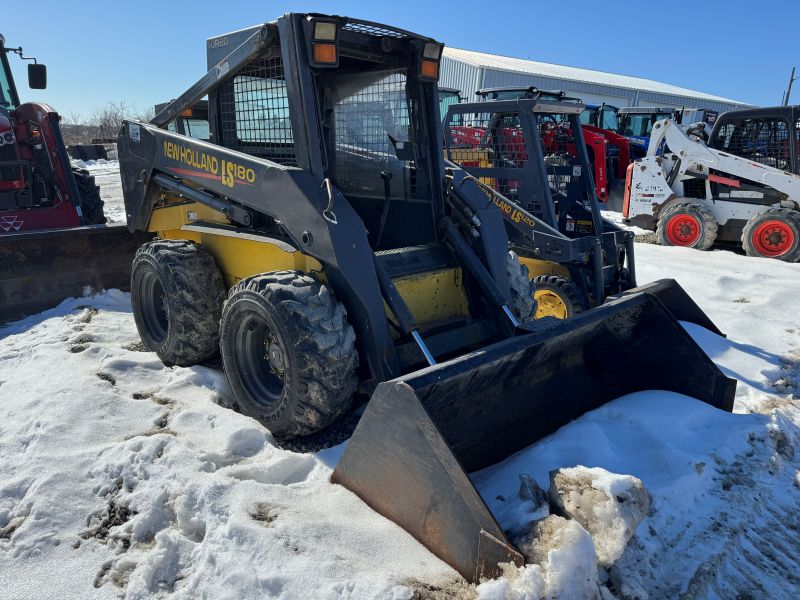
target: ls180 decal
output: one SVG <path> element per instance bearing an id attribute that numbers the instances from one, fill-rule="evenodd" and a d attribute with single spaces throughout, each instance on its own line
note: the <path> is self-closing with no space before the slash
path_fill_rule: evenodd
<path id="1" fill-rule="evenodd" d="M 163 144 L 163 155 L 167 158 L 184 164 L 200 172 L 196 174 L 220 181 L 225 186 L 232 188 L 237 184 L 255 184 L 256 175 L 253 169 L 225 159 L 221 159 L 201 151 L 169 141 L 165 140 Z M 182 171 L 186 174 L 193 174 L 190 172 Z"/>

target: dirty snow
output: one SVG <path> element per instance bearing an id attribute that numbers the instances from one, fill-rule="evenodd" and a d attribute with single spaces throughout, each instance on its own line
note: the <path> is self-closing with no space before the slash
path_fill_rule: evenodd
<path id="1" fill-rule="evenodd" d="M 584 597 L 592 539 L 572 520 L 539 565 L 508 569 L 505 577 L 472 588 L 398 527 L 373 513 L 358 498 L 328 480 L 342 446 L 310 455 L 276 448 L 268 431 L 255 422 L 224 407 L 232 399 L 223 375 L 210 367 L 165 368 L 153 354 L 141 351 L 127 294 L 111 291 L 62 303 L 58 308 L 0 328 L 0 591 L 3 599 L 148 597 L 279 598 L 503 598 Z M 687 323 L 687 330 L 728 375 L 740 380 L 735 414 L 726 414 L 679 394 L 651 391 L 626 396 L 586 415 L 533 446 L 472 478 L 505 529 L 520 534 L 531 521 L 547 516 L 548 508 L 520 495 L 520 475 L 528 474 L 548 490 L 550 470 L 581 465 L 639 478 L 652 497 L 651 509 L 611 569 L 600 568 L 590 587 L 607 598 L 786 598 L 800 595 L 800 458 L 800 406 L 796 403 L 800 352 L 800 267 L 718 251 L 708 253 L 637 244 L 639 282 L 675 277 L 729 336 L 726 340 Z"/>
<path id="2" fill-rule="evenodd" d="M 628 541 L 635 533 L 638 526 L 647 514 L 650 504 L 649 494 L 639 479 L 629 475 L 618 475 L 597 467 L 591 468 L 577 466 L 550 472 L 550 496 L 551 504 L 557 512 L 575 520 L 590 533 L 600 565 L 608 569 L 622 554 Z"/>
<path id="3" fill-rule="evenodd" d="M 410 588 L 401 584 L 415 579 L 431 586 L 447 585 L 457 576 L 398 527 L 374 513 L 355 496 L 328 481 L 332 468 L 327 454 L 297 454 L 276 448 L 268 432 L 257 423 L 219 405 L 230 397 L 223 375 L 207 368 L 175 369 L 165 368 L 152 353 L 141 352 L 127 294 L 113 291 L 73 301 L 0 330 L 0 394 L 4 415 L 0 433 L 0 598 L 111 597 L 145 598 L 162 591 L 182 597 L 239 598 L 255 595 L 290 598 L 341 597 L 410 598 Z"/>

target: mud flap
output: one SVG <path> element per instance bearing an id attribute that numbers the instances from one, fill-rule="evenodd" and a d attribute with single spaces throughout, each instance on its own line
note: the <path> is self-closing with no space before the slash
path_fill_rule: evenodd
<path id="1" fill-rule="evenodd" d="M 661 302 L 677 320 L 694 323 L 722 337 L 726 337 L 678 283 L 672 279 L 661 279 L 629 290 L 615 297 L 619 297 L 640 292 L 648 293 L 658 298 Z"/>
<path id="2" fill-rule="evenodd" d="M 97 225 L 72 228 L 0 234 L 0 322 L 16 319 L 53 307 L 66 298 L 81 295 L 87 286 L 95 290 L 115 288 L 126 290 L 130 288 L 130 276 L 132 261 L 137 248 L 153 236 L 140 232 L 131 234 L 124 225 Z"/>
<path id="3" fill-rule="evenodd" d="M 526 326 L 527 332 L 472 353 L 379 385 L 331 478 L 354 492 L 376 511 L 396 522 L 471 582 L 499 574 L 498 563 L 522 561 L 466 474 L 501 461 L 584 414 L 620 396 L 642 390 L 667 390 L 691 396 L 726 411 L 732 411 L 736 382 L 724 376 L 655 295 L 642 292 L 630 293 L 567 321 L 537 322 Z"/>

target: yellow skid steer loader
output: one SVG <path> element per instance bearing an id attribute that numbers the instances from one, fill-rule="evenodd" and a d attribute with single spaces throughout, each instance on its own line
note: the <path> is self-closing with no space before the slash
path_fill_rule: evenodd
<path id="1" fill-rule="evenodd" d="M 510 246 L 500 210 L 462 169 L 445 167 L 436 90 L 442 45 L 432 39 L 386 25 L 337 16 L 288 14 L 275 21 L 209 40 L 209 72 L 148 123 L 125 122 L 118 144 L 128 225 L 158 238 L 142 246 L 133 262 L 131 286 L 135 320 L 144 343 L 167 364 L 192 365 L 220 352 L 237 409 L 261 421 L 279 440 L 309 435 L 328 426 L 352 408 L 354 393 L 372 397 L 332 477 L 400 525 L 471 581 L 495 574 L 499 562 L 522 561 L 469 481 L 467 472 L 495 463 L 584 413 L 624 394 L 653 387 L 688 394 L 723 410 L 732 410 L 735 382 L 724 376 L 683 329 L 670 310 L 699 310 L 673 281 L 632 290 L 569 321 L 531 320 L 535 307 L 530 280 Z M 208 94 L 210 143 L 167 131 L 168 123 Z"/>

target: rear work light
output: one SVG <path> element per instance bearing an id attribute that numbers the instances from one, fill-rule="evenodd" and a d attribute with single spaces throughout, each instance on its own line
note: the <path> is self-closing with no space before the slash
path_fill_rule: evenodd
<path id="1" fill-rule="evenodd" d="M 338 66 L 338 22 L 332 21 L 313 19 L 312 21 L 311 60 L 314 65 L 325 66 Z"/>
<path id="2" fill-rule="evenodd" d="M 443 46 L 439 44 L 431 42 L 427 42 L 423 48 L 419 70 L 420 77 L 424 79 L 435 80 L 439 80 L 439 70 L 440 62 Z"/>

